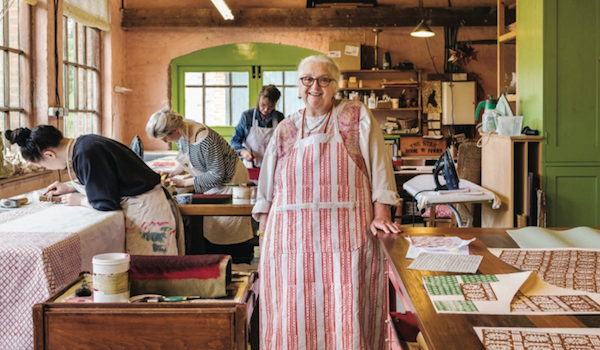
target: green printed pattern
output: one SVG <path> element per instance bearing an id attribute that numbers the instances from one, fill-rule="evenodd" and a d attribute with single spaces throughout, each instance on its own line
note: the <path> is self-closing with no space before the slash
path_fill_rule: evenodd
<path id="1" fill-rule="evenodd" d="M 499 280 L 496 275 L 462 275 L 461 278 L 464 282 L 465 283 L 487 283 L 498 282 Z"/>
<path id="2" fill-rule="evenodd" d="M 441 311 L 466 312 L 479 312 L 475 304 L 471 301 L 460 301 L 434 301 L 434 303 L 436 310 Z"/>
<path id="3" fill-rule="evenodd" d="M 430 295 L 462 295 L 462 292 L 457 276 L 425 276 L 423 278 L 425 287 Z"/>

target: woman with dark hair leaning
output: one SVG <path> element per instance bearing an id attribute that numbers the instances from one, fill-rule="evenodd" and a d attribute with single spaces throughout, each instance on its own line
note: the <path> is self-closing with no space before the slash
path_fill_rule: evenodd
<path id="1" fill-rule="evenodd" d="M 266 85 L 261 88 L 258 97 L 257 102 L 255 107 L 243 112 L 231 140 L 231 145 L 244 161 L 247 168 L 261 167 L 263 157 L 265 150 L 278 123 L 284 119 L 284 115 L 280 112 L 274 109 L 281 95 L 280 91 L 273 85 Z"/>
<path id="2" fill-rule="evenodd" d="M 179 151 L 176 157 L 177 165 L 174 170 L 168 173 L 168 178 L 175 187 L 185 187 L 194 186 L 194 193 L 215 194 L 232 194 L 233 188 L 226 183 L 240 184 L 249 182 L 249 175 L 248 171 L 233 149 L 222 136 L 212 129 L 201 123 L 186 119 L 167 106 L 155 112 L 150 118 L 146 126 L 146 131 L 149 137 L 177 143 Z M 246 263 L 251 261 L 252 249 L 249 241 L 253 238 L 253 234 L 250 217 L 220 216 L 205 216 L 203 220 L 203 230 L 206 252 L 212 254 L 224 254 L 231 255 L 234 263 Z M 193 177 L 183 179 L 173 177 L 185 170 Z"/>
<path id="3" fill-rule="evenodd" d="M 123 210 L 125 218 L 126 232 L 126 251 L 131 254 L 150 255 L 178 255 L 177 234 L 177 219 L 173 212 L 160 182 L 160 175 L 151 170 L 137 155 L 126 146 L 112 139 L 93 134 L 83 135 L 75 139 L 63 137 L 61 131 L 50 125 L 40 125 L 31 130 L 27 128 L 20 128 L 6 131 L 5 137 L 12 144 L 17 144 L 24 159 L 39 166 L 54 170 L 67 169 L 72 183 L 67 184 L 57 181 L 48 186 L 44 193 L 49 196 L 60 195 L 61 202 L 68 206 L 82 206 L 104 211 Z M 80 183 L 73 181 L 72 171 Z"/>
<path id="4" fill-rule="evenodd" d="M 326 56 L 310 56 L 301 61 L 298 68 L 298 90 L 306 107 L 287 117 L 278 127 L 266 151 L 259 179 L 259 189 L 253 215 L 260 223 L 261 245 L 260 274 L 260 333 L 261 349 L 384 349 L 387 330 L 385 326 L 388 282 L 385 273 L 384 254 L 375 236 L 376 232 L 396 233 L 401 230 L 391 219 L 391 206 L 399 203 L 390 154 L 386 151 L 379 125 L 367 108 L 361 102 L 344 100 L 338 106 L 334 100 L 339 72 L 334 62 Z"/>

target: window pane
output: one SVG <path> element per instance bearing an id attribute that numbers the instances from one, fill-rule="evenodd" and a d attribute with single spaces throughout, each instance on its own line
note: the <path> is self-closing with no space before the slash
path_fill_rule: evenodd
<path id="1" fill-rule="evenodd" d="M 85 101 L 86 93 L 85 88 L 86 90 L 87 85 L 85 80 L 86 74 L 85 70 L 81 69 L 77 69 L 77 85 L 79 89 L 78 91 L 77 98 L 77 109 L 84 109 L 86 108 Z"/>
<path id="2" fill-rule="evenodd" d="M 77 72 L 76 67 L 72 66 L 68 66 L 68 80 L 67 78 L 68 84 L 68 104 L 67 106 L 71 109 L 76 109 L 76 87 L 77 89 L 76 80 Z"/>
<path id="3" fill-rule="evenodd" d="M 203 100 L 203 89 L 194 87 L 185 87 L 185 117 L 202 123 L 203 117 L 203 106 L 202 108 Z"/>
<path id="4" fill-rule="evenodd" d="M 279 86 L 283 85 L 283 72 L 267 71 L 263 73 L 263 85 L 274 85 Z"/>
<path id="5" fill-rule="evenodd" d="M 228 89 L 222 88 L 206 88 L 206 95 L 205 100 L 206 110 L 205 121 L 206 125 L 211 126 L 220 126 L 227 125 L 228 95 Z"/>
<path id="6" fill-rule="evenodd" d="M 96 87 L 96 73 L 90 70 L 86 72 L 88 76 L 87 79 L 87 84 L 86 105 L 87 109 L 97 110 L 96 100 L 95 98 L 94 91 L 96 90 L 95 85 Z"/>
<path id="7" fill-rule="evenodd" d="M 5 46 L 4 29 L 4 16 L 0 16 L 0 45 Z"/>
<path id="8" fill-rule="evenodd" d="M 19 66 L 20 55 L 15 53 L 9 53 L 9 88 L 10 96 L 9 107 L 21 107 L 20 98 L 20 64 Z"/>
<path id="9" fill-rule="evenodd" d="M 285 71 L 284 74 L 285 84 L 288 85 L 297 85 L 297 72 L 295 71 Z"/>
<path id="10" fill-rule="evenodd" d="M 283 100 L 284 104 L 281 110 L 286 117 L 304 107 L 304 104 L 302 100 L 298 98 L 299 94 L 297 87 L 285 87 L 283 93 Z"/>
<path id="11" fill-rule="evenodd" d="M 77 62 L 83 64 L 85 64 L 85 31 L 85 27 L 80 24 L 77 24 L 76 28 L 77 30 L 76 34 L 77 40 Z"/>
<path id="12" fill-rule="evenodd" d="M 232 72 L 232 85 L 237 86 L 248 86 L 249 82 L 249 74 L 246 72 Z"/>
<path id="13" fill-rule="evenodd" d="M 190 85 L 197 86 L 202 86 L 202 79 L 203 73 L 191 72 L 186 72 L 184 76 L 184 82 L 186 86 L 192 86 Z"/>
<path id="14" fill-rule="evenodd" d="M 9 122 L 9 129 L 13 129 L 24 126 L 24 115 L 21 113 L 17 111 L 10 111 L 9 114 L 10 121 Z"/>
<path id="15" fill-rule="evenodd" d="M 5 70 L 5 53 L 4 51 L 0 51 L 0 106 L 5 106 L 6 104 L 5 97 L 5 91 L 4 80 L 3 78 L 7 72 Z"/>
<path id="16" fill-rule="evenodd" d="M 236 126 L 238 123 L 241 115 L 244 111 L 248 109 L 249 103 L 248 88 L 232 88 L 232 103 L 231 124 L 229 125 Z"/>
<path id="17" fill-rule="evenodd" d="M 76 62 L 76 41 L 75 32 L 76 22 L 71 19 L 68 19 L 67 24 L 67 61 L 72 62 Z"/>
<path id="18" fill-rule="evenodd" d="M 219 86 L 228 85 L 229 83 L 229 74 L 226 72 L 208 72 L 204 74 L 206 78 L 205 85 L 210 86 Z"/>
<path id="19" fill-rule="evenodd" d="M 20 1 L 15 1 L 17 2 L 12 3 L 8 11 L 9 33 L 9 45 L 11 48 L 20 49 L 19 38 L 19 30 L 18 32 L 19 24 L 19 11 Z M 6 1 L 4 1 L 3 9 L 10 4 Z"/>

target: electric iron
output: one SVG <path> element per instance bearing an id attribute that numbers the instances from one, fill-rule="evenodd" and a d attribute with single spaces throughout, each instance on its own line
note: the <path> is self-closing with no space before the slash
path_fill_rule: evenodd
<path id="1" fill-rule="evenodd" d="M 433 175 L 436 186 L 436 191 L 443 190 L 459 190 L 459 180 L 451 153 L 449 147 L 447 149 L 439 158 L 436 162 L 434 166 Z M 445 185 L 441 185 L 438 178 L 441 171 L 446 183 Z"/>

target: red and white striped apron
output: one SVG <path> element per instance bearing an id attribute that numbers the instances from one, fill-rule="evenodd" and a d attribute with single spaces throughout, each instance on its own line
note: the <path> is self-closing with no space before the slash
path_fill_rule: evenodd
<path id="1" fill-rule="evenodd" d="M 261 277 L 260 306 L 261 349 L 383 349 L 385 345 L 385 322 L 387 315 L 387 283 L 385 279 L 383 253 L 376 239 L 368 230 L 373 216 L 370 181 L 349 154 L 338 129 L 337 110 L 327 127 L 328 131 L 301 138 L 302 132 L 287 156 L 279 160 L 275 177 L 275 193 L 262 247 L 260 267 Z"/>

